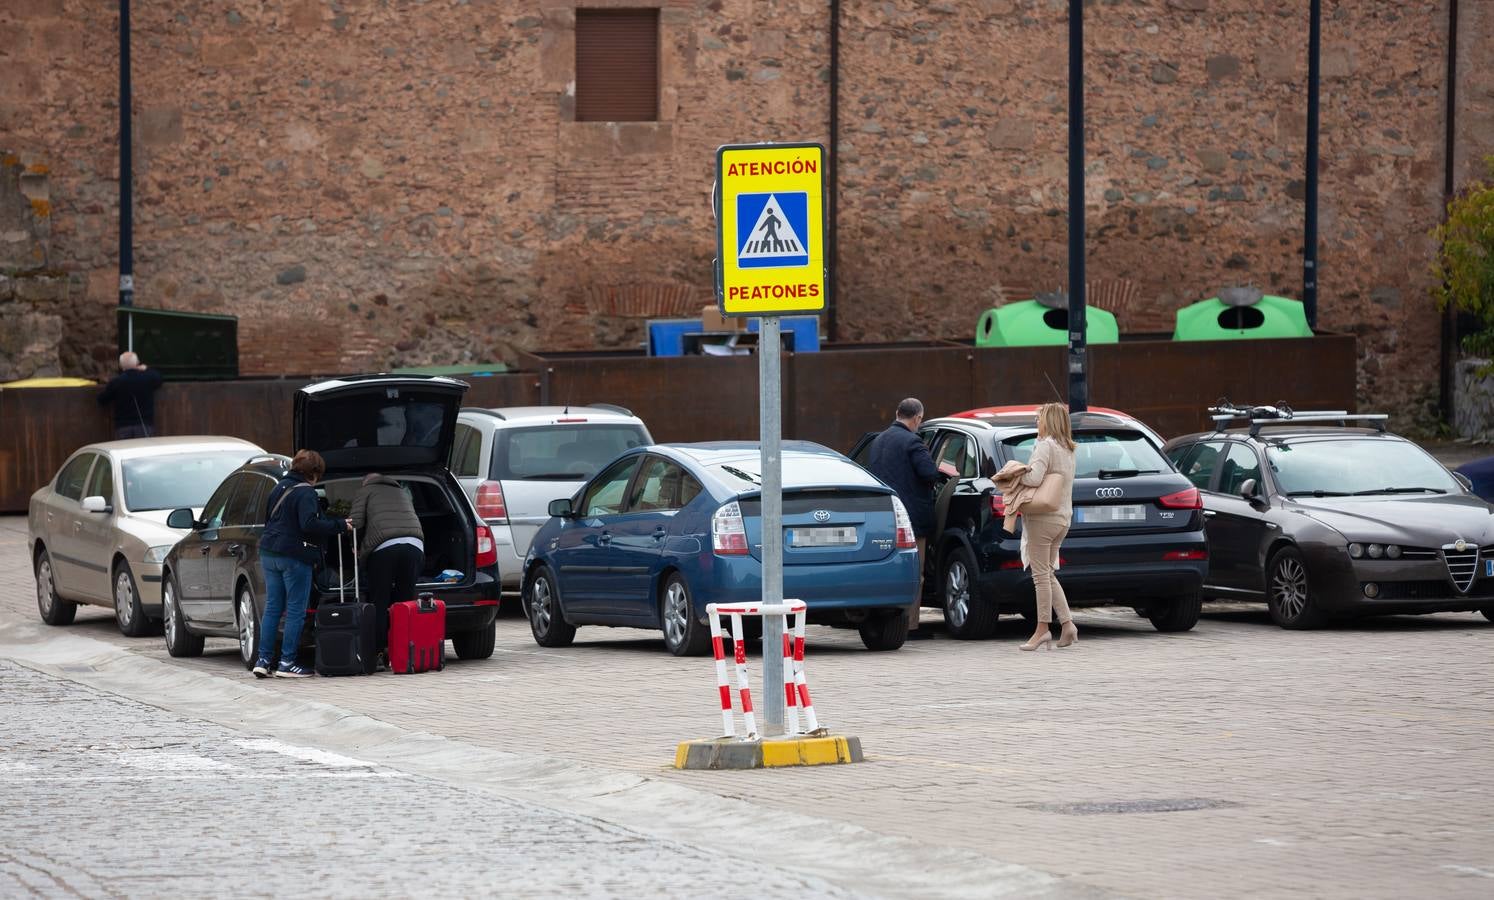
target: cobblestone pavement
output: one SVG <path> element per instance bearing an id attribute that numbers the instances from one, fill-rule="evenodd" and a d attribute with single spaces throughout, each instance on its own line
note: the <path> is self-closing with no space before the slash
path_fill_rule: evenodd
<path id="1" fill-rule="evenodd" d="M 671 658 L 655 634 L 583 627 L 573 648 L 546 651 L 535 646 L 522 619 L 500 619 L 497 653 L 487 662 L 453 664 L 441 675 L 256 683 L 242 670 L 228 642 L 212 642 L 203 658 L 169 663 L 243 682 L 244 689 L 312 698 L 407 728 L 513 753 L 554 755 L 949 848 L 959 848 L 1062 875 L 1067 882 L 1139 897 L 1488 897 L 1494 890 L 1494 818 L 1487 778 L 1494 738 L 1494 624 L 1470 614 L 1380 619 L 1317 632 L 1282 632 L 1256 608 L 1214 607 L 1190 634 L 1161 635 L 1127 609 L 1080 612 L 1080 644 L 1062 651 L 1018 653 L 1019 619 L 989 642 L 924 641 L 887 655 L 863 651 L 854 633 L 811 628 L 807 669 L 821 721 L 863 739 L 869 762 L 857 766 L 749 772 L 676 772 L 668 767 L 677 740 L 708 735 L 718 721 L 710 660 Z M 36 618 L 22 519 L 0 520 L 0 621 Z M 72 631 L 168 662 L 161 639 L 123 639 L 106 611 L 84 609 Z"/>
<path id="2" fill-rule="evenodd" d="M 0 896 L 478 896 L 502 894 L 529 897 L 626 896 L 694 897 L 700 894 L 701 876 L 721 861 L 697 849 L 640 835 L 610 825 L 411 776 L 350 757 L 258 738 L 187 718 L 0 661 L 0 720 L 6 723 L 0 749 Z M 821 882 L 777 870 L 752 897 L 849 896 Z M 750 896 L 727 881 L 723 893 Z"/>

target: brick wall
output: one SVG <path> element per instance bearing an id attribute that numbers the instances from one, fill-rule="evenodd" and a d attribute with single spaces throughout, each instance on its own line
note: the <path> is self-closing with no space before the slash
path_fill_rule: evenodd
<path id="1" fill-rule="evenodd" d="M 240 315 L 243 369 L 249 373 L 485 360 L 526 349 L 629 345 L 641 339 L 638 324 L 653 296 L 661 309 L 709 301 L 714 238 L 707 196 L 717 144 L 772 139 L 828 140 L 828 3 L 815 0 L 587 0 L 586 6 L 661 6 L 661 121 L 611 124 L 573 121 L 574 10 L 570 5 L 496 0 L 420 4 L 308 0 L 231 5 L 190 1 L 134 7 L 138 303 Z M 840 332 L 848 340 L 970 336 L 980 309 L 1065 280 L 1066 3 L 1055 0 L 892 0 L 843 4 Z M 1090 277 L 1136 284 L 1136 309 L 1122 320 L 1129 330 L 1170 330 L 1172 310 L 1234 282 L 1299 296 L 1306 18 L 1296 0 L 1108 0 L 1088 6 Z M 1406 406 L 1435 387 L 1437 320 L 1427 298 L 1428 232 L 1440 214 L 1447 0 L 1326 0 L 1324 10 L 1321 324 L 1361 334 L 1361 392 Z M 94 338 L 110 344 L 107 312 L 115 297 L 115 19 L 84 0 L 9 0 L 0 18 L 0 151 L 49 168 L 52 265 L 71 273 L 77 322 L 100 321 Z M 1487 75 L 1471 73 L 1490 50 L 1494 24 L 1481 4 L 1464 2 L 1462 157 L 1494 149 Z M 73 352 L 70 366 L 86 370 L 94 356 Z"/>

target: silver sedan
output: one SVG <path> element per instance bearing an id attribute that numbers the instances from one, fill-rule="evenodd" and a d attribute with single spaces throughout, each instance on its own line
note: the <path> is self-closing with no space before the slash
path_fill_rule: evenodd
<path id="1" fill-rule="evenodd" d="M 141 636 L 155 629 L 161 617 L 161 562 L 185 531 L 167 527 L 166 520 L 173 508 L 191 507 L 198 512 L 223 479 L 250 458 L 265 453 L 256 444 L 230 437 L 162 437 L 91 444 L 80 449 L 65 463 L 51 483 L 31 495 L 27 535 L 36 578 L 38 606 L 42 620 L 51 625 L 71 624 L 80 603 L 114 608 L 119 631 L 128 636 Z"/>

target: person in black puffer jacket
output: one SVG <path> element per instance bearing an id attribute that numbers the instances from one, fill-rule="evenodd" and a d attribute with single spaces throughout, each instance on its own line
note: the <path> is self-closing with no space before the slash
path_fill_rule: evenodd
<path id="1" fill-rule="evenodd" d="M 934 529 L 934 488 L 939 472 L 927 448 L 917 433 L 923 420 L 924 407 L 917 398 L 908 398 L 901 401 L 896 412 L 896 420 L 873 440 L 868 449 L 865 466 L 875 476 L 894 489 L 908 512 L 916 539 L 919 559 L 920 585 L 908 612 L 910 640 L 926 637 L 926 633 L 917 631 L 918 627 L 922 592 L 921 578 L 927 537 Z"/>
<path id="2" fill-rule="evenodd" d="M 311 538 L 344 534 L 350 527 L 350 521 L 324 515 L 320 510 L 314 486 L 325 472 L 325 462 L 316 451 L 302 450 L 295 455 L 289 470 L 268 496 L 266 525 L 260 540 L 260 559 L 267 591 L 265 612 L 261 623 L 257 661 L 253 671 L 258 678 L 271 676 L 277 635 L 284 617 L 283 638 L 280 643 L 279 664 L 273 671 L 274 677 L 297 678 L 310 676 L 313 672 L 296 664 L 296 656 L 310 596 L 314 565 L 320 558 L 320 551 Z"/>

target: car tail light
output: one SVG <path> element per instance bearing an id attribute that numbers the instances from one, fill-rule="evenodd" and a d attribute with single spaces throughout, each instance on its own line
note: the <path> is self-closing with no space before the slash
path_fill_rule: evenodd
<path id="1" fill-rule="evenodd" d="M 497 481 L 485 480 L 479 484 L 476 494 L 476 505 L 479 516 L 485 520 L 507 519 L 506 502 L 501 483 Z"/>
<path id="2" fill-rule="evenodd" d="M 1005 570 L 1015 570 L 1024 568 L 1024 564 L 1020 558 L 1003 561 L 1000 565 L 1000 569 Z"/>
<path id="3" fill-rule="evenodd" d="M 1200 491 L 1195 487 L 1190 487 L 1181 491 L 1161 497 L 1158 502 L 1163 508 L 1176 509 L 1201 509 L 1202 505 Z"/>
<path id="4" fill-rule="evenodd" d="M 1208 559 L 1208 554 L 1206 550 L 1198 549 L 1193 550 L 1176 550 L 1166 552 L 1163 557 L 1164 561 L 1200 561 Z"/>
<path id="5" fill-rule="evenodd" d="M 740 507 L 736 501 L 731 501 L 717 509 L 712 518 L 713 551 L 718 555 L 746 555 L 749 551 L 747 537 Z"/>
<path id="6" fill-rule="evenodd" d="M 476 544 L 477 550 L 474 565 L 479 569 L 497 565 L 498 557 L 495 540 L 490 529 L 484 525 L 478 525 L 475 531 Z"/>
<path id="7" fill-rule="evenodd" d="M 895 519 L 896 533 L 896 548 L 901 549 L 915 549 L 917 544 L 910 517 L 903 503 L 894 494 L 892 498 Z"/>
<path id="8" fill-rule="evenodd" d="M 1005 518 L 1006 514 L 1006 508 L 1004 495 L 997 493 L 990 494 L 990 510 L 993 516 Z"/>

